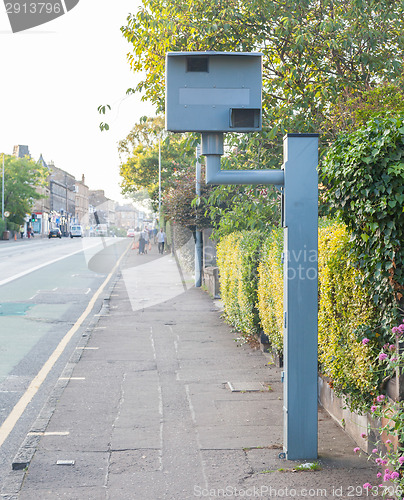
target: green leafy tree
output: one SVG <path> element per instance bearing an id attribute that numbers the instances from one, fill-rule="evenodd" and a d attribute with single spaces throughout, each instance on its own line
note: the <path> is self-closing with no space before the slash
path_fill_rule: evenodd
<path id="1" fill-rule="evenodd" d="M 235 231 L 250 230 L 257 230 L 264 232 L 275 226 L 279 225 L 280 221 L 280 192 L 273 186 L 223 186 L 213 189 L 207 201 L 207 207 L 206 214 L 210 216 L 215 238 L 218 239 Z"/>
<path id="2" fill-rule="evenodd" d="M 328 132 L 328 117 L 330 106 L 344 92 L 352 90 L 359 92 L 367 90 L 381 80 L 392 81 L 402 73 L 404 56 L 404 7 L 402 3 L 389 0 L 302 0 L 298 2 L 294 0 L 195 0 L 191 2 L 183 0 L 143 0 L 143 4 L 137 13 L 130 15 L 126 26 L 122 27 L 123 34 L 134 48 L 127 58 L 134 70 L 144 72 L 145 76 L 135 89 L 144 92 L 144 99 L 150 100 L 162 111 L 164 107 L 164 86 L 165 52 L 170 51 L 261 51 L 263 55 L 263 106 L 264 136 L 267 143 L 287 132 Z"/>
<path id="3" fill-rule="evenodd" d="M 400 78 L 397 82 L 382 82 L 369 90 L 359 93 L 352 91 L 347 91 L 342 94 L 334 105 L 330 108 L 330 132 L 335 138 L 342 132 L 350 133 L 365 126 L 371 119 L 388 115 L 392 116 L 404 113 L 404 78 Z"/>
<path id="4" fill-rule="evenodd" d="M 47 169 L 27 157 L 23 158 L 17 158 L 13 156 L 4 155 L 4 209 L 10 213 L 9 221 L 19 225 L 23 224 L 26 214 L 31 212 L 34 202 L 43 197 L 37 190 L 37 188 L 45 185 L 48 173 Z M 3 196 L 0 192 L 0 200 Z"/>
<path id="5" fill-rule="evenodd" d="M 203 180 L 203 174 L 201 179 L 200 188 L 201 194 L 199 199 L 196 200 L 196 173 L 195 166 L 187 169 L 183 169 L 176 171 L 173 177 L 171 186 L 165 191 L 163 199 L 163 205 L 165 217 L 182 226 L 191 230 L 195 236 L 196 230 L 200 230 L 211 226 L 211 218 L 206 216 L 206 200 L 213 188 L 207 185 Z"/>
<path id="6" fill-rule="evenodd" d="M 137 12 L 129 16 L 127 25 L 122 27 L 122 32 L 133 48 L 127 58 L 134 71 L 142 72 L 145 76 L 132 92 L 142 91 L 145 99 L 155 104 L 158 110 L 163 111 L 165 92 L 165 55 L 167 51 L 260 51 L 263 55 L 263 129 L 261 133 L 227 135 L 227 144 L 245 154 L 231 154 L 223 161 L 224 167 L 241 168 L 278 168 L 282 162 L 282 136 L 288 132 L 321 132 L 321 149 L 326 149 L 345 124 L 336 122 L 336 105 L 350 107 L 352 98 L 363 102 L 367 98 L 362 96 L 383 82 L 392 83 L 403 74 L 404 48 L 404 4 L 388 0 L 321 0 L 317 1 L 221 0 L 145 0 Z M 250 228 L 262 226 L 269 220 L 268 211 L 272 212 L 276 194 L 265 204 L 253 203 L 257 198 L 250 187 L 237 188 L 237 193 L 231 188 L 219 187 L 215 198 L 221 202 L 213 209 L 214 218 L 221 214 L 218 230 L 225 233 L 240 226 Z M 232 201 L 237 202 L 233 209 L 229 205 Z"/>
<path id="7" fill-rule="evenodd" d="M 148 118 L 144 117 L 132 130 L 125 140 L 120 141 L 118 149 L 121 157 L 120 173 L 122 180 L 121 186 L 123 194 L 134 195 L 146 189 L 155 207 L 158 201 L 159 183 L 159 146 L 161 157 L 161 188 L 163 192 L 172 185 L 175 172 L 190 165 L 195 162 L 195 152 L 188 147 L 188 139 L 183 136 L 171 134 L 164 132 L 164 123 L 162 117 Z"/>

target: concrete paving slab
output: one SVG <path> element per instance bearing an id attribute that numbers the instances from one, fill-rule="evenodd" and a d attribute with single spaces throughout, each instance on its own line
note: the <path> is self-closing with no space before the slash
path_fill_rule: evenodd
<path id="1" fill-rule="evenodd" d="M 25 481 L 27 486 L 32 490 L 36 489 L 56 492 L 61 488 L 80 488 L 99 487 L 105 485 L 108 469 L 109 453 L 105 452 L 86 452 L 81 450 L 76 452 L 70 451 L 52 451 L 39 449 L 35 455 L 35 459 L 31 464 Z M 76 465 L 57 465 L 57 460 L 74 460 Z"/>
<path id="2" fill-rule="evenodd" d="M 280 380 L 281 370 L 268 364 L 268 359 L 262 352 L 236 340 L 237 335 L 223 321 L 208 295 L 179 281 L 181 274 L 174 259 L 147 255 L 140 256 L 133 252 L 128 255 L 122 276 L 111 289 L 111 296 L 96 328 L 90 334 L 88 345 L 98 350 L 85 350 L 77 361 L 73 376 L 86 378 L 81 381 L 70 381 L 60 396 L 47 430 L 69 431 L 68 436 L 42 436 L 21 488 L 20 496 L 22 500 L 55 498 L 105 500 L 182 500 L 248 497 L 271 498 L 275 495 L 292 498 L 305 496 L 329 498 L 364 498 L 362 485 L 375 477 L 376 469 L 364 458 L 353 455 L 353 443 L 324 412 L 319 412 L 319 471 L 292 472 L 296 464 L 279 458 L 283 437 L 283 389 Z M 262 383 L 271 385 L 271 391 L 255 392 L 230 392 L 228 381 L 243 384 Z M 75 466 L 56 466 L 56 459 L 74 459 Z M 148 276 L 146 281 L 139 281 L 141 276 Z"/>
<path id="3" fill-rule="evenodd" d="M 107 491 L 105 487 L 80 487 L 80 489 L 76 489 L 77 487 L 73 486 L 69 488 L 45 489 L 37 486 L 34 490 L 27 488 L 18 495 L 18 500 L 31 500 L 35 499 L 46 500 L 57 500 L 61 499 L 66 500 L 107 500 Z"/>

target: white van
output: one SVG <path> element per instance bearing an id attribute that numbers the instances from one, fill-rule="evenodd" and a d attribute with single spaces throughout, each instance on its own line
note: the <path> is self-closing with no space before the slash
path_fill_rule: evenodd
<path id="1" fill-rule="evenodd" d="M 83 237 L 82 227 L 79 225 L 72 225 L 70 229 L 70 236 L 71 238 L 76 237 Z"/>

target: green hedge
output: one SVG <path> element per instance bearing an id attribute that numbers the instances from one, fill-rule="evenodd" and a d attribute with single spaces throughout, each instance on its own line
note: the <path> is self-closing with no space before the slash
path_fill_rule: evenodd
<path id="1" fill-rule="evenodd" d="M 282 354 L 283 348 L 283 266 L 281 256 L 283 249 L 283 229 L 279 228 L 273 230 L 263 243 L 258 270 L 259 276 L 257 293 L 258 297 L 258 309 L 263 332 L 267 335 L 273 348 L 280 354 Z"/>
<path id="2" fill-rule="evenodd" d="M 381 335 L 373 337 L 368 345 L 362 345 L 363 327 L 374 327 L 377 316 L 377 309 L 370 297 L 361 285 L 362 280 L 355 262 L 347 258 L 351 244 L 346 226 L 338 221 L 321 221 L 319 233 L 319 360 L 321 373 L 330 378 L 337 393 L 346 394 L 352 408 L 370 402 L 378 387 L 381 375 L 375 370 L 374 359 L 384 340 Z M 268 337 L 273 348 L 281 355 L 283 350 L 283 269 L 281 258 L 283 247 L 283 229 L 275 229 L 266 237 L 256 232 L 233 233 L 222 239 L 218 246 L 218 262 L 221 284 L 221 293 L 227 319 L 243 335 L 252 335 L 262 330 Z"/>
<path id="3" fill-rule="evenodd" d="M 223 238 L 218 245 L 217 252 L 218 265 L 220 269 L 221 295 L 224 305 L 226 318 L 241 333 L 246 336 L 257 335 L 260 330 L 260 322 L 258 310 L 256 306 L 257 302 L 258 274 L 257 270 L 261 246 L 264 238 L 263 234 L 257 231 L 245 231 L 233 233 Z"/>
<path id="4" fill-rule="evenodd" d="M 368 291 L 362 285 L 363 280 L 357 264 L 353 257 L 349 257 L 352 244 L 349 232 L 344 224 L 335 222 L 331 225 L 319 228 L 319 303 L 318 324 L 319 346 L 319 362 L 322 373 L 331 379 L 332 383 L 338 394 L 345 394 L 352 409 L 359 408 L 364 403 L 369 404 L 377 392 L 377 388 L 381 381 L 381 374 L 377 372 L 375 364 L 376 357 L 382 337 L 376 337 L 366 346 L 362 345 L 361 327 L 375 326 L 377 319 L 377 310 Z"/>

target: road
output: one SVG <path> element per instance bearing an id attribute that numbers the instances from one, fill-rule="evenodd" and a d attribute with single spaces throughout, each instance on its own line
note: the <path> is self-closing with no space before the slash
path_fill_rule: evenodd
<path id="1" fill-rule="evenodd" d="M 1 242 L 0 247 L 0 479 L 9 471 L 14 456 L 49 395 L 85 331 L 101 308 L 104 294 L 111 283 L 118 261 L 132 243 L 124 238 L 89 238 L 77 239 L 63 238 L 50 240 L 43 239 Z"/>

